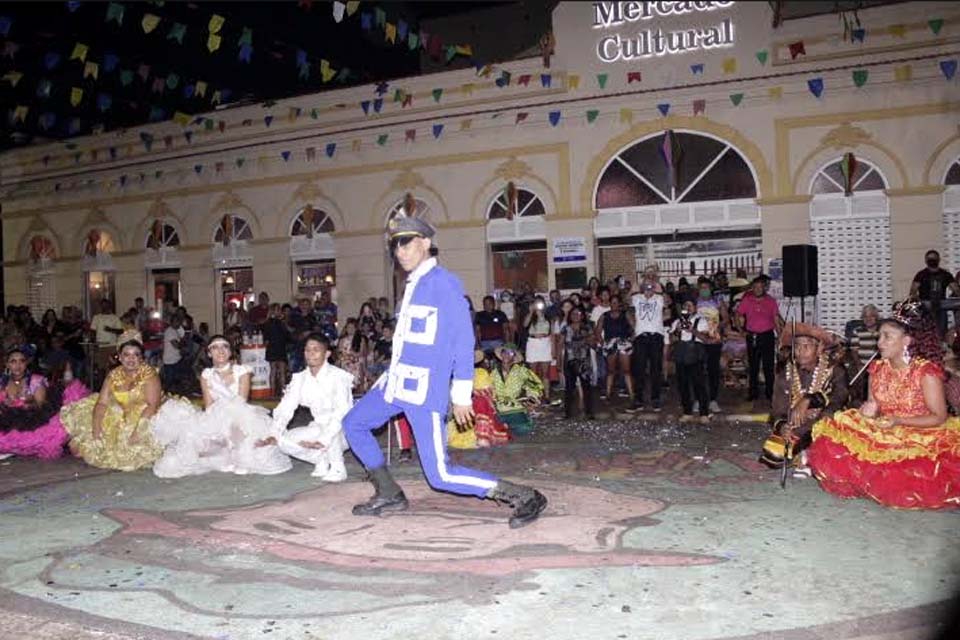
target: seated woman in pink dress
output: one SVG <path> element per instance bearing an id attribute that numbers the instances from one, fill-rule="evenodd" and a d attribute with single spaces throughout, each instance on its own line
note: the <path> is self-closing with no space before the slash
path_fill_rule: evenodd
<path id="1" fill-rule="evenodd" d="M 31 373 L 28 366 L 32 349 L 25 347 L 14 347 L 7 351 L 6 366 L 7 372 L 0 377 L 0 459 L 12 456 L 34 456 L 45 459 L 55 459 L 63 454 L 65 445 L 69 437 L 60 421 L 59 414 L 60 407 L 85 397 L 89 392 L 80 381 L 71 381 L 62 392 L 58 385 L 48 385 L 47 381 L 41 374 Z"/>

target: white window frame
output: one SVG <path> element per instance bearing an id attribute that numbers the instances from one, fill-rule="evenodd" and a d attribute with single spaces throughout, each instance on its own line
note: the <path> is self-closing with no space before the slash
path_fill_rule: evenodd
<path id="1" fill-rule="evenodd" d="M 542 198 L 533 190 L 524 185 L 518 185 L 516 190 L 530 193 L 533 197 L 511 220 L 507 218 L 490 218 L 495 205 L 499 203 L 504 209 L 508 209 L 504 191 L 498 192 L 490 201 L 487 207 L 486 216 L 487 221 L 486 230 L 487 240 L 489 244 L 498 243 L 546 240 L 546 226 L 545 215 L 525 215 L 526 211 L 536 202 L 540 202 L 546 212 L 546 207 Z"/>

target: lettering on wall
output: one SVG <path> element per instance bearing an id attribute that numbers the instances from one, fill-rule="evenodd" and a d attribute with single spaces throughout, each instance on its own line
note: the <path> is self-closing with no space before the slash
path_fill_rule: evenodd
<path id="1" fill-rule="evenodd" d="M 734 45 L 734 27 L 732 19 L 728 17 L 713 25 L 684 28 L 667 29 L 651 24 L 654 20 L 706 13 L 730 8 L 735 3 L 730 1 L 696 2 L 643 1 L 639 2 L 593 2 L 593 29 L 609 29 L 637 23 L 651 25 L 647 28 L 631 33 L 614 33 L 603 35 L 597 42 L 597 57 L 604 62 L 611 63 L 621 60 L 631 60 L 727 47 Z"/>

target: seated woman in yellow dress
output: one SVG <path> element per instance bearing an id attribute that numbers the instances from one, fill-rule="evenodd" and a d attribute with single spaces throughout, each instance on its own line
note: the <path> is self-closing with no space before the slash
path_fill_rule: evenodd
<path id="1" fill-rule="evenodd" d="M 814 424 L 808 457 L 811 468 L 825 490 L 841 497 L 868 497 L 890 507 L 936 509 L 960 507 L 960 418 L 948 418 L 945 396 L 941 346 L 934 322 L 927 310 L 916 301 L 899 304 L 893 316 L 881 322 L 878 346 L 881 358 L 869 366 L 869 398 L 860 408 L 835 413 L 832 418 L 825 418 Z"/>
<path id="2" fill-rule="evenodd" d="M 74 454 L 93 466 L 124 471 L 131 471 L 150 466 L 162 455 L 163 449 L 153 436 L 150 418 L 158 411 L 162 396 L 160 381 L 155 370 L 144 362 L 142 345 L 137 339 L 122 339 L 118 350 L 120 365 L 108 373 L 99 394 L 94 394 L 61 410 L 61 421 L 71 437 L 69 448 Z"/>
<path id="3" fill-rule="evenodd" d="M 472 425 L 460 427 L 452 417 L 448 422 L 448 445 L 453 448 L 466 449 L 495 446 L 505 444 L 510 440 L 509 430 L 501 420 L 494 405 L 493 382 L 490 372 L 485 365 L 485 353 L 477 349 L 475 353 L 475 365 L 472 396 L 472 404 L 474 411 L 474 419 Z"/>

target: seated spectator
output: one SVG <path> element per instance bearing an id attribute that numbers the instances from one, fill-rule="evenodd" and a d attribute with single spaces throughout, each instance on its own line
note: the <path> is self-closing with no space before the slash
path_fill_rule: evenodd
<path id="1" fill-rule="evenodd" d="M 497 413 L 494 403 L 492 376 L 485 366 L 485 353 L 477 349 L 475 353 L 475 368 L 473 385 L 472 402 L 474 417 L 472 425 L 460 426 L 451 418 L 448 423 L 448 445 L 453 448 L 468 449 L 506 444 L 510 439 L 509 430 Z"/>
<path id="2" fill-rule="evenodd" d="M 384 372 L 388 369 L 392 355 L 393 326 L 388 322 L 383 325 L 380 333 L 370 350 L 369 363 L 367 367 L 367 378 L 371 384 L 375 383 Z"/>
<path id="3" fill-rule="evenodd" d="M 851 321 L 845 328 L 845 334 L 849 342 L 853 368 L 858 370 L 877 353 L 879 337 L 879 329 L 880 317 L 878 308 L 873 305 L 866 305 L 862 311 L 860 320 Z M 857 381 L 851 391 L 857 398 L 866 399 L 866 390 L 869 386 L 869 374 L 865 372 Z"/>
<path id="4" fill-rule="evenodd" d="M 499 362 L 499 366 L 494 368 L 492 374 L 495 404 L 498 413 L 514 434 L 521 435 L 529 434 L 534 428 L 527 409 L 538 405 L 543 392 L 543 383 L 532 371 L 523 364 L 523 356 L 515 344 L 508 343 L 494 350 L 495 355 Z"/>

